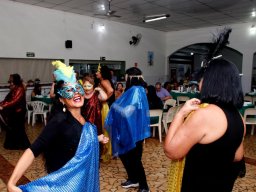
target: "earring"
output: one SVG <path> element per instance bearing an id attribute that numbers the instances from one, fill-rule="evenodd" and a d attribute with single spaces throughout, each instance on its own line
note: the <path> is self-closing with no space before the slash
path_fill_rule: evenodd
<path id="1" fill-rule="evenodd" d="M 63 111 L 65 114 L 66 111 L 65 104 L 63 104 Z"/>

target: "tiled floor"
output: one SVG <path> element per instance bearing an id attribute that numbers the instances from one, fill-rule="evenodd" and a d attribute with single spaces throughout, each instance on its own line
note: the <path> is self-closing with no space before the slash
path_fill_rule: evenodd
<path id="1" fill-rule="evenodd" d="M 146 140 L 146 142 L 144 146 L 143 161 L 145 169 L 147 175 L 148 183 L 152 192 L 162 192 L 166 191 L 166 184 L 167 172 L 168 166 L 170 162 L 165 156 L 163 152 L 162 146 L 157 138 L 151 138 Z M 114 159 L 109 163 L 101 163 L 100 174 L 100 187 L 102 192 L 130 192 L 137 191 L 134 189 L 125 189 L 121 188 L 120 183 L 126 179 L 126 173 L 119 159 Z M 256 136 L 247 135 L 245 139 L 245 156 L 249 158 L 246 159 L 248 163 L 246 163 L 247 173 L 245 177 L 237 179 L 233 192 L 256 192 Z M 4 139 L 5 133 L 3 130 L 0 134 L 0 192 L 6 192 L 6 183 L 12 171 L 13 167 L 23 152 L 24 151 L 13 151 L 4 149 L 2 144 Z M 23 183 L 37 178 L 45 174 L 43 166 L 43 162 L 41 157 L 38 157 L 33 164 L 25 174 L 25 175 L 19 183 Z M 36 137 L 42 128 L 42 124 L 38 124 L 33 128 L 27 125 L 27 132 L 31 141 L 33 141 Z"/>

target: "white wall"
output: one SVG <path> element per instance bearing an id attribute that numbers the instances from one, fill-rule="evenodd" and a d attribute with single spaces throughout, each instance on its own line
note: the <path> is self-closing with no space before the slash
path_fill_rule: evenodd
<path id="1" fill-rule="evenodd" d="M 132 67 L 136 61 L 138 63 L 138 67 L 142 70 L 147 81 L 152 84 L 158 81 L 165 81 L 168 75 L 167 64 L 167 57 L 175 51 L 185 46 L 196 43 L 211 42 L 212 35 L 218 27 L 204 28 L 165 33 L 163 32 L 105 20 L 94 19 L 90 17 L 44 8 L 37 7 L 6 0 L 1 0 L 0 3 L 0 57 L 21 58 L 26 58 L 26 51 L 35 52 L 36 58 L 63 58 L 66 62 L 70 59 L 96 60 L 103 56 L 110 60 L 117 60 L 126 61 L 126 68 Z M 230 38 L 230 44 L 229 46 L 239 51 L 243 54 L 242 80 L 244 92 L 249 92 L 251 85 L 251 77 L 253 54 L 256 50 L 256 37 L 249 35 L 249 31 L 250 23 L 242 24 L 230 25 L 233 29 Z M 130 37 L 138 33 L 142 33 L 142 39 L 139 45 L 135 47 L 129 45 Z M 148 66 L 147 61 L 147 51 L 153 51 L 155 56 L 153 66 Z M 105 34 L 97 32 L 96 25 L 101 23 L 106 26 Z M 65 49 L 65 40 L 73 40 L 73 49 Z"/>
<path id="2" fill-rule="evenodd" d="M 0 3 L 0 57 L 17 58 L 26 58 L 26 52 L 35 52 L 35 58 L 64 58 L 66 63 L 71 59 L 98 60 L 101 56 L 105 56 L 109 60 L 117 60 L 126 61 L 126 68 L 132 67 L 136 61 L 139 67 L 143 72 L 146 79 L 149 83 L 153 83 L 159 80 L 163 81 L 165 78 L 165 68 L 166 64 L 165 49 L 165 33 L 158 31 L 110 21 L 97 19 L 85 16 L 48 9 L 6 0 L 1 0 Z M 138 46 L 134 46 L 129 45 L 130 37 L 138 33 L 142 33 L 142 38 Z M 148 66 L 147 61 L 147 51 L 154 51 L 154 66 Z M 65 49 L 65 40 L 72 40 L 73 44 L 73 49 Z M 105 32 L 101 33 L 97 31 L 97 24 L 104 24 L 106 28 Z"/>
<path id="3" fill-rule="evenodd" d="M 230 43 L 228 46 L 237 50 L 243 54 L 243 59 L 242 74 L 243 72 L 242 80 L 242 84 L 244 92 L 249 92 L 251 88 L 252 65 L 253 61 L 253 55 L 256 50 L 256 36 L 250 34 L 249 29 L 252 23 L 245 23 L 247 24 L 242 24 L 228 25 L 232 28 L 232 32 L 229 39 Z M 174 32 L 167 33 L 167 41 L 166 55 L 167 57 L 174 52 L 179 49 L 192 44 L 196 43 L 200 43 L 211 42 L 213 33 L 216 33 L 217 29 L 219 29 L 222 27 L 212 27 L 208 28 L 204 28 Z"/>

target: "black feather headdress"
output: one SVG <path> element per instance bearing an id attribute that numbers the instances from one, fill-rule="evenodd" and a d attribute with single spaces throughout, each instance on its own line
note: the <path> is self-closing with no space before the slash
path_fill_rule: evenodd
<path id="1" fill-rule="evenodd" d="M 202 63 L 202 67 L 207 67 L 211 60 L 221 57 L 221 51 L 225 46 L 229 44 L 229 41 L 228 41 L 230 33 L 231 33 L 232 29 L 228 27 L 226 27 L 223 29 L 218 31 L 217 35 L 215 34 L 213 34 L 213 41 L 209 48 L 209 51 L 207 55 L 203 61 Z"/>

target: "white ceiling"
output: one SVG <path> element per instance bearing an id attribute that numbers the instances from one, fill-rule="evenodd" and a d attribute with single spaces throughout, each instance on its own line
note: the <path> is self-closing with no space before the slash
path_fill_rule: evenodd
<path id="1" fill-rule="evenodd" d="M 251 16 L 252 9 L 256 8 L 256 0 L 111 0 L 111 10 L 116 12 L 113 14 L 121 16 L 120 18 L 103 16 L 95 16 L 95 14 L 103 14 L 107 12 L 108 8 L 108 0 L 10 0 L 12 1 L 24 3 L 47 8 L 70 12 L 72 13 L 112 20 L 118 22 L 125 23 L 166 32 L 205 27 L 226 25 L 234 23 L 243 23 L 252 22 L 252 25 L 256 20 L 256 19 Z M 154 15 L 156 14 L 170 14 L 171 16 L 165 20 L 161 20 L 148 23 L 143 23 L 143 18 L 148 15 Z M 104 11 L 100 10 L 100 5 L 105 3 L 106 10 Z"/>

